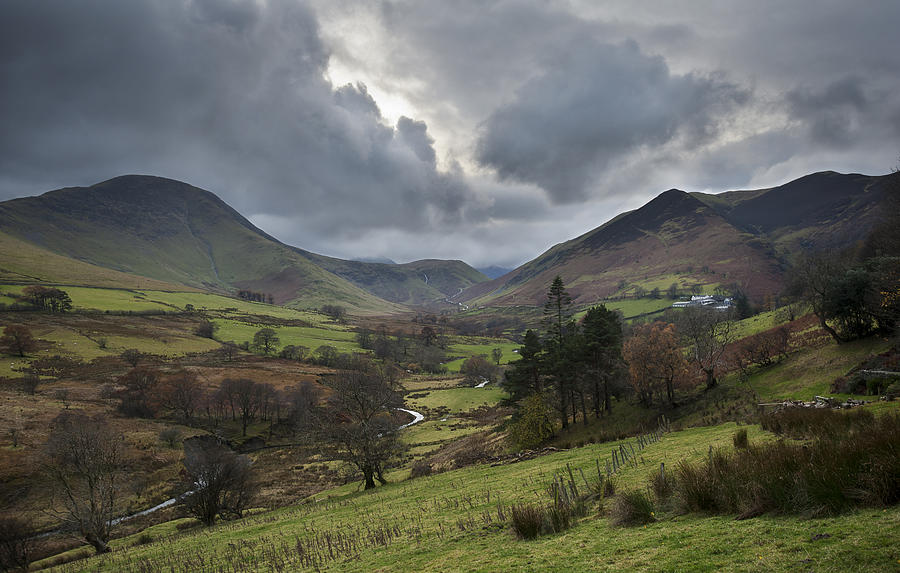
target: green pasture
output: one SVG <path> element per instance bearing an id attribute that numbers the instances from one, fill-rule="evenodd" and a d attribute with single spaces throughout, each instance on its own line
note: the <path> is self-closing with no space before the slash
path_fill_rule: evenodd
<path id="1" fill-rule="evenodd" d="M 312 353 L 321 345 L 332 345 L 341 353 L 362 352 L 355 339 L 355 333 L 351 331 L 328 328 L 265 325 L 260 323 L 256 324 L 230 319 L 213 319 L 217 327 L 215 335 L 218 340 L 227 341 L 233 341 L 239 344 L 246 341 L 252 344 L 254 335 L 258 331 L 263 328 L 271 328 L 276 331 L 279 341 L 276 348 L 280 349 L 288 345 L 297 345 L 307 347 Z"/>
<path id="2" fill-rule="evenodd" d="M 749 380 L 750 386 L 765 400 L 798 399 L 811 400 L 817 395 L 831 395 L 830 387 L 833 380 L 846 374 L 870 355 L 889 349 L 889 343 L 874 337 L 838 345 L 831 343 L 822 348 L 804 348 L 793 353 L 783 362 L 754 373 Z"/>
<path id="3" fill-rule="evenodd" d="M 472 356 L 484 356 L 489 362 L 494 363 L 491 352 L 496 348 L 500 348 L 503 353 L 500 361 L 500 365 L 506 365 L 519 359 L 518 349 L 522 345 L 505 339 L 494 339 L 482 337 L 453 337 L 446 353 L 453 359 L 444 363 L 449 373 L 458 373 L 464 361 Z"/>
<path id="4" fill-rule="evenodd" d="M 508 394 L 495 383 L 482 388 L 464 387 L 435 390 L 412 393 L 418 397 L 413 398 L 407 397 L 406 402 L 412 410 L 424 409 L 433 410 L 444 407 L 452 414 L 470 411 L 485 405 L 490 406 L 495 405 Z"/>
<path id="5" fill-rule="evenodd" d="M 175 292 L 163 291 L 65 286 L 60 288 L 70 295 L 75 309 L 86 310 L 125 312 L 159 311 L 182 312 L 189 303 L 197 311 L 214 311 L 253 316 L 258 315 L 291 320 L 302 320 L 315 324 L 326 324 L 331 322 L 326 316 L 314 312 L 302 311 L 286 307 L 242 300 L 214 294 L 194 292 Z M 21 293 L 24 285 L 0 285 L 0 293 Z M 0 301 L 9 304 L 16 301 L 10 297 L 0 295 Z M 338 328 L 343 326 L 331 325 Z"/>
<path id="6" fill-rule="evenodd" d="M 785 571 L 807 570 L 850 571 L 896 570 L 900 552 L 895 542 L 900 534 L 900 509 L 864 510 L 838 517 L 814 520 L 771 515 L 737 522 L 733 516 L 676 515 L 662 512 L 657 522 L 638 528 L 616 528 L 595 506 L 568 531 L 530 541 L 516 540 L 506 523 L 511 504 L 543 500 L 553 474 L 571 469 L 580 484 L 582 471 L 592 477 L 618 444 L 610 443 L 577 448 L 508 465 L 481 465 L 395 483 L 362 493 L 354 483 L 315 496 L 318 501 L 252 515 L 240 521 L 179 532 L 172 525 L 150 529 L 151 543 L 135 546 L 136 536 L 116 543 L 122 549 L 59 568 L 66 571 L 209 570 L 269 571 L 298 569 L 302 562 L 296 545 L 313 537 L 336 539 L 339 534 L 355 541 L 354 549 L 339 549 L 336 542 L 316 568 L 337 571 L 487 571 L 674 570 Z M 615 477 L 618 489 L 643 489 L 650 475 L 659 471 L 660 462 L 673 469 L 679 460 L 705 457 L 710 446 L 729 448 L 737 425 L 726 424 L 672 433 L 640 452 L 638 467 L 624 467 Z M 750 442 L 771 438 L 755 426 L 749 426 Z M 391 529 L 383 544 L 366 543 L 384 529 Z M 506 519 L 498 518 L 498 508 L 504 508 Z"/>

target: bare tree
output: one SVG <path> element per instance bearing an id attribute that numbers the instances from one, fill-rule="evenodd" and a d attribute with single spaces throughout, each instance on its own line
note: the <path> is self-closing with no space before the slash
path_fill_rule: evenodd
<path id="1" fill-rule="evenodd" d="M 8 349 L 9 352 L 24 357 L 26 353 L 34 350 L 37 346 L 30 329 L 24 325 L 16 324 L 5 326 L 2 337 L 0 335 L 0 344 Z"/>
<path id="2" fill-rule="evenodd" d="M 375 479 L 382 483 L 386 483 L 383 472 L 390 460 L 398 454 L 401 448 L 396 433 L 399 426 L 391 411 L 402 404 L 397 370 L 389 364 L 377 364 L 365 357 L 355 357 L 346 369 L 326 377 L 322 381 L 331 391 L 324 406 L 318 410 L 318 428 L 320 436 L 334 447 L 336 455 L 357 467 L 363 475 L 365 489 L 375 488 Z"/>
<path id="3" fill-rule="evenodd" d="M 124 361 L 132 366 L 132 368 L 136 368 L 138 364 L 144 355 L 139 350 L 131 348 L 133 349 L 127 349 L 122 352 L 120 356 Z"/>
<path id="4" fill-rule="evenodd" d="M 468 384 L 474 386 L 484 382 L 494 383 L 497 379 L 498 367 L 492 364 L 482 356 L 472 356 L 465 360 L 461 366 L 460 371 L 464 376 L 464 381 Z"/>
<path id="5" fill-rule="evenodd" d="M 713 389 L 717 384 L 716 372 L 721 364 L 726 347 L 734 340 L 734 321 L 730 312 L 698 307 L 687 307 L 679 314 L 677 322 L 678 331 L 687 343 L 690 349 L 690 360 L 696 364 L 704 373 L 706 377 L 706 390 Z"/>
<path id="6" fill-rule="evenodd" d="M 181 371 L 165 381 L 159 393 L 161 402 L 167 407 L 176 412 L 183 421 L 190 422 L 193 418 L 194 413 L 201 403 L 203 394 L 203 389 L 195 374 L 187 371 Z"/>
<path id="7" fill-rule="evenodd" d="M 260 384 L 248 379 L 224 379 L 220 389 L 227 398 L 231 406 L 233 419 L 234 419 L 235 411 L 239 409 L 242 426 L 242 435 L 246 437 L 247 427 L 255 418 L 261 407 L 263 388 Z"/>
<path id="8" fill-rule="evenodd" d="M 127 416 L 151 418 L 155 415 L 155 407 L 153 403 L 155 397 L 155 390 L 159 383 L 160 376 L 157 371 L 142 367 L 132 370 L 118 379 L 118 383 L 123 387 L 118 396 L 120 400 L 119 411 Z"/>
<path id="9" fill-rule="evenodd" d="M 65 527 L 75 532 L 92 546 L 98 554 L 110 551 L 109 543 L 120 485 L 119 479 L 123 463 L 122 438 L 100 417 L 91 417 L 79 412 L 63 412 L 52 421 L 50 435 L 43 452 L 43 470 L 52 484 L 53 497 L 51 509 L 63 522 Z"/>
<path id="10" fill-rule="evenodd" d="M 22 517 L 9 515 L 0 517 L 0 570 L 9 571 L 19 569 L 23 571 L 27 571 L 31 562 L 38 540 L 35 536 L 35 529 L 32 522 Z"/>
<path id="11" fill-rule="evenodd" d="M 187 510 L 206 525 L 213 525 L 217 517 L 224 516 L 241 517 L 253 497 L 256 487 L 252 479 L 250 460 L 245 456 L 234 453 L 223 443 L 213 436 L 198 436 L 184 441 L 185 453 L 184 463 L 190 483 L 188 487 L 192 490 L 184 497 L 183 502 Z"/>

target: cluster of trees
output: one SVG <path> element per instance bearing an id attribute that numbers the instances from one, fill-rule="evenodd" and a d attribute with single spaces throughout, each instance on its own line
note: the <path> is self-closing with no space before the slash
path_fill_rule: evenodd
<path id="1" fill-rule="evenodd" d="M 361 328 L 357 330 L 356 340 L 360 347 L 366 350 L 371 350 L 375 358 L 382 360 L 386 360 L 399 364 L 410 370 L 437 374 L 446 372 L 445 362 L 447 357 L 446 352 L 447 340 L 440 328 L 436 329 L 427 325 L 422 328 L 417 336 L 407 334 L 401 331 L 391 334 L 383 326 L 374 331 L 366 328 Z"/>
<path id="2" fill-rule="evenodd" d="M 72 306 L 72 302 L 70 296 L 64 291 L 56 288 L 37 285 L 32 285 L 24 288 L 22 292 L 22 297 L 36 308 L 50 312 L 59 313 L 71 310 Z"/>
<path id="3" fill-rule="evenodd" d="M 244 300 L 263 303 L 274 304 L 273 296 L 270 294 L 248 290 L 238 290 L 238 297 Z"/>
<path id="4" fill-rule="evenodd" d="M 691 383 L 687 362 L 684 357 L 674 325 L 670 323 L 657 322 L 637 326 L 623 347 L 623 356 L 628 365 L 629 380 L 634 391 L 641 403 L 646 406 L 651 406 L 656 398 L 661 402 L 665 400 L 671 405 L 675 405 L 675 390 L 686 387 Z"/>
<path id="5" fill-rule="evenodd" d="M 336 322 L 342 322 L 346 317 L 346 310 L 343 306 L 331 304 L 325 304 L 320 309 L 321 313 L 324 314 Z"/>
<path id="6" fill-rule="evenodd" d="M 119 402 L 118 409 L 124 416 L 153 418 L 167 413 L 185 424 L 195 423 L 201 416 L 208 425 L 217 426 L 226 420 L 241 421 L 242 435 L 246 435 L 248 426 L 257 421 L 268 422 L 273 425 L 290 422 L 307 409 L 308 397 L 314 393 L 308 387 L 311 383 L 305 383 L 281 392 L 270 384 L 257 382 L 244 378 L 223 380 L 217 388 L 211 389 L 202 384 L 192 372 L 182 371 L 164 375 L 154 368 L 136 367 L 117 380 L 118 389 L 113 394 Z"/>
<path id="7" fill-rule="evenodd" d="M 572 318 L 571 299 L 564 287 L 561 277 L 557 276 L 550 287 L 544 311 L 545 331 L 542 336 L 533 330 L 526 331 L 523 345 L 519 350 L 520 358 L 506 372 L 504 386 L 520 405 L 519 424 L 545 426 L 548 408 L 552 410 L 564 429 L 579 418 L 587 425 L 591 412 L 596 419 L 612 410 L 612 398 L 624 392 L 624 365 L 621 354 L 623 337 L 621 316 L 601 305 L 588 310 L 579 323 Z"/>

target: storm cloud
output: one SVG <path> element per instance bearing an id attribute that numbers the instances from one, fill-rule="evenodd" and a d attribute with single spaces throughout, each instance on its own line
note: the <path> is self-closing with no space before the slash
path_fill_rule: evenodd
<path id="1" fill-rule="evenodd" d="M 896 166 L 900 136 L 900 58 L 895 38 L 900 22 L 900 3 L 874 0 L 863 5 L 835 0 L 760 1 L 722 0 L 609 1 L 483 0 L 176 0 L 10 0 L 0 4 L 0 200 L 65 186 L 88 185 L 125 173 L 143 173 L 179 179 L 213 191 L 270 234 L 305 249 L 340 257 L 459 258 L 473 264 L 514 266 L 672 188 L 708 191 L 772 186 L 820 169 L 881 174 Z"/>
<path id="2" fill-rule="evenodd" d="M 715 76 L 672 75 L 662 57 L 647 57 L 634 42 L 613 45 L 587 40 L 548 66 L 546 72 L 522 85 L 512 102 L 496 110 L 486 121 L 477 148 L 477 159 L 484 165 L 495 168 L 501 177 L 535 184 L 547 191 L 555 202 L 563 203 L 583 200 L 590 196 L 592 183 L 620 157 L 643 146 L 660 146 L 681 137 L 684 147 L 691 149 L 715 136 L 720 118 L 749 98 L 745 92 Z"/>
<path id="3" fill-rule="evenodd" d="M 378 105 L 362 84 L 334 87 L 326 77 L 329 52 L 320 39 L 316 18 L 309 8 L 295 2 L 152 1 L 116 2 L 92 0 L 76 3 L 64 1 L 18 2 L 3 11 L 0 52 L 5 85 L 0 100 L 4 112 L 0 121 L 0 171 L 4 180 L 4 193 L 37 192 L 55 186 L 93 183 L 125 172 L 152 173 L 185 180 L 221 194 L 243 212 L 254 215 L 294 216 L 310 233 L 353 234 L 378 225 L 417 231 L 461 218 L 470 192 L 464 180 L 438 170 L 425 123 L 404 117 L 396 127 L 384 124 Z"/>

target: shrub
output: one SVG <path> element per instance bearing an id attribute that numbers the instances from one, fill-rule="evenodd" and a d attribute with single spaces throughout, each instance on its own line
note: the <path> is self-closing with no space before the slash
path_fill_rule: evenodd
<path id="1" fill-rule="evenodd" d="M 734 433 L 733 438 L 733 444 L 736 449 L 743 449 L 747 448 L 749 444 L 748 437 L 748 433 L 746 428 L 742 428 Z"/>
<path id="2" fill-rule="evenodd" d="M 141 545 L 146 545 L 152 543 L 155 539 L 148 533 L 145 532 L 140 534 L 140 535 L 135 542 L 134 545 L 138 546 Z"/>
<path id="3" fill-rule="evenodd" d="M 537 447 L 551 437 L 554 432 L 554 414 L 548 405 L 545 397 L 541 394 L 535 394 L 523 400 L 519 410 L 520 415 L 510 426 L 510 438 L 519 448 L 532 448 Z"/>
<path id="4" fill-rule="evenodd" d="M 652 500 L 643 490 L 632 490 L 634 491 L 624 492 L 615 497 L 613 502 L 610 513 L 612 524 L 618 526 L 633 526 L 644 525 L 655 521 L 655 508 Z"/>
<path id="5" fill-rule="evenodd" d="M 892 415 L 875 418 L 868 412 L 850 413 L 808 410 L 775 417 L 768 421 L 783 431 L 788 427 L 798 435 L 813 436 L 812 441 L 803 445 L 781 442 L 749 446 L 732 454 L 723 450 L 712 451 L 705 463 L 679 463 L 676 472 L 676 490 L 684 509 L 690 511 L 737 512 L 743 517 L 750 517 L 771 511 L 812 516 L 833 515 L 858 506 L 884 506 L 900 502 L 900 450 L 895 446 L 900 440 L 900 416 Z"/>
<path id="6" fill-rule="evenodd" d="M 422 459 L 415 462 L 412 467 L 410 473 L 410 478 L 416 478 L 431 475 L 432 471 L 431 465 L 426 459 Z"/>
<path id="7" fill-rule="evenodd" d="M 900 382 L 895 382 L 888 387 L 885 392 L 885 396 L 889 401 L 895 399 L 900 398 Z"/>
<path id="8" fill-rule="evenodd" d="M 35 395 L 35 394 L 40 383 L 40 376 L 32 370 L 27 370 L 24 375 L 21 382 L 21 388 L 24 393 L 28 395 Z"/>
<path id="9" fill-rule="evenodd" d="M 160 441 L 174 449 L 178 444 L 181 437 L 181 432 L 178 428 L 172 427 L 167 427 L 160 431 L 159 435 Z"/>
<path id="10" fill-rule="evenodd" d="M 528 540 L 537 538 L 540 534 L 545 520 L 545 513 L 544 509 L 538 506 L 530 504 L 513 505 L 510 509 L 511 523 L 514 531 L 519 538 Z"/>

